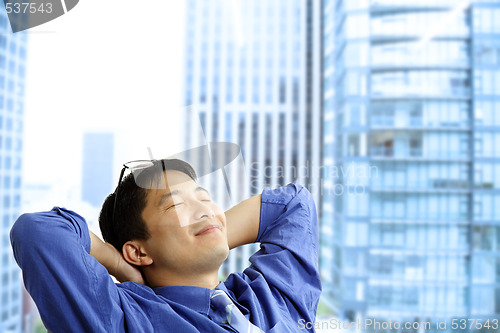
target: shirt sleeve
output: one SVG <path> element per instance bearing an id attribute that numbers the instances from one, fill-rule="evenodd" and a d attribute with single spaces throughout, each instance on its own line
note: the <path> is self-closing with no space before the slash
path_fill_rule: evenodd
<path id="1" fill-rule="evenodd" d="M 37 305 L 43 322 L 47 329 L 52 332 L 118 332 L 123 330 L 123 315 L 119 302 L 118 289 L 105 268 L 90 255 L 90 238 L 87 224 L 83 218 L 74 212 L 56 207 L 48 212 L 24 214 L 18 218 L 11 231 L 11 242 L 16 260 L 22 271 L 25 286 Z"/>
<path id="2" fill-rule="evenodd" d="M 314 201 L 309 191 L 297 183 L 292 183 L 286 186 L 274 189 L 267 188 L 262 192 L 261 201 L 260 226 L 257 241 L 261 243 L 260 250 L 250 258 L 253 268 L 259 271 L 265 278 L 268 283 L 277 293 L 278 297 L 282 297 L 288 308 L 294 308 L 299 317 L 295 319 L 303 319 L 309 321 L 314 321 L 321 291 L 321 285 L 318 266 L 318 221 Z"/>

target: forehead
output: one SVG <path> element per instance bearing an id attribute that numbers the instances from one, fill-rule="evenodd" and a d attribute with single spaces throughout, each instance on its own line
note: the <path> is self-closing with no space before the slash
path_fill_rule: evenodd
<path id="1" fill-rule="evenodd" d="M 148 191 L 147 198 L 148 203 L 159 203 L 158 201 L 167 196 L 175 195 L 195 191 L 199 188 L 198 184 L 190 177 L 184 173 L 179 171 L 173 170 L 167 170 L 161 175 L 157 176 L 155 180 L 156 186 Z"/>
<path id="2" fill-rule="evenodd" d="M 158 177 L 160 181 L 165 185 L 167 189 L 172 188 L 180 188 L 185 187 L 196 186 L 196 182 L 192 178 L 186 174 L 180 171 L 174 170 L 166 170 L 162 175 Z"/>

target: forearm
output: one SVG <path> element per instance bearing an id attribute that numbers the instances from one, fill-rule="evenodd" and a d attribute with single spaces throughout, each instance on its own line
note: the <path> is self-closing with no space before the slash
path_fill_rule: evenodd
<path id="1" fill-rule="evenodd" d="M 91 241 L 91 247 L 90 254 L 100 263 L 105 267 L 111 275 L 114 275 L 121 259 L 121 255 L 110 243 L 105 243 L 91 231 L 89 230 L 90 237 Z"/>
<path id="2" fill-rule="evenodd" d="M 16 221 L 12 231 L 12 244 L 17 261 L 23 271 L 23 278 L 26 288 L 37 305 L 44 323 L 48 330 L 58 332 L 97 332 L 108 324 L 106 319 L 112 308 L 111 304 L 118 304 L 119 300 L 114 285 L 103 267 L 89 255 L 91 247 L 87 224 L 82 217 L 71 211 L 56 207 L 52 211 L 24 214 Z M 102 303 L 102 307 L 96 307 L 96 303 Z M 107 309 L 104 312 L 96 310 Z M 99 286 L 99 293 L 95 292 Z"/>
<path id="3" fill-rule="evenodd" d="M 227 224 L 227 236 L 230 249 L 243 245 L 256 242 L 259 230 L 260 220 L 261 196 L 260 194 L 243 201 L 225 212 Z"/>

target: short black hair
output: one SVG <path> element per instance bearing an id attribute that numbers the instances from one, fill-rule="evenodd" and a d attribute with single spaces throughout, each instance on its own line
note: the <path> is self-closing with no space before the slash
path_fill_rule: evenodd
<path id="1" fill-rule="evenodd" d="M 104 240 L 112 245 L 121 253 L 123 245 L 130 240 L 146 240 L 150 238 L 150 234 L 142 217 L 142 213 L 146 205 L 146 199 L 149 190 L 156 186 L 147 186 L 164 180 L 163 172 L 169 170 L 179 171 L 187 175 L 196 182 L 197 177 L 195 172 L 191 165 L 184 161 L 177 159 L 165 159 L 156 161 L 149 167 L 135 171 L 124 177 L 113 193 L 106 198 L 102 206 L 99 218 L 99 224 Z"/>

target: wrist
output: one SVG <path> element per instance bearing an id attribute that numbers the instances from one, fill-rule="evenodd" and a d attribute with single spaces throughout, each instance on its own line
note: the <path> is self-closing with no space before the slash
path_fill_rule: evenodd
<path id="1" fill-rule="evenodd" d="M 111 275 L 116 276 L 120 270 L 121 265 L 124 260 L 122 256 L 111 244 L 107 243 L 103 243 L 103 254 L 102 258 L 103 262 L 101 262 L 106 268 Z"/>
<path id="2" fill-rule="evenodd" d="M 90 231 L 91 245 L 91 249 L 90 254 L 102 265 L 106 268 L 111 275 L 114 275 L 117 271 L 119 265 L 119 261 L 121 257 L 120 253 L 109 243 L 105 243 L 93 233 Z"/>

